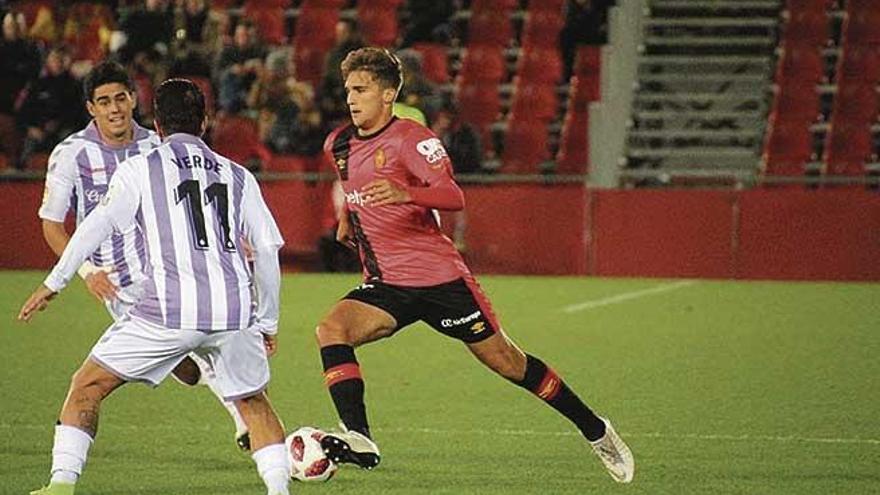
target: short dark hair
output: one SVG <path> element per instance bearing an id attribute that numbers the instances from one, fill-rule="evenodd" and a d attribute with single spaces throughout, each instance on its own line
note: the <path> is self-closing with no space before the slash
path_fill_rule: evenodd
<path id="1" fill-rule="evenodd" d="M 84 95 L 87 101 L 91 101 L 94 97 L 94 91 L 99 87 L 106 84 L 119 83 L 123 85 L 130 91 L 134 91 L 134 85 L 130 76 L 124 67 L 118 63 L 113 61 L 104 61 L 93 68 L 84 79 L 83 84 Z"/>
<path id="2" fill-rule="evenodd" d="M 400 90 L 403 78 L 403 69 L 400 60 L 388 50 L 374 47 L 365 47 L 350 52 L 341 63 L 341 68 L 343 79 L 347 79 L 348 75 L 355 71 L 365 71 L 370 73 L 374 76 L 381 86 Z"/>
<path id="3" fill-rule="evenodd" d="M 179 78 L 172 78 L 163 82 L 156 91 L 154 102 L 154 114 L 164 134 L 185 133 L 198 136 L 202 135 L 202 124 L 206 115 L 204 95 L 198 86 L 189 79 Z"/>

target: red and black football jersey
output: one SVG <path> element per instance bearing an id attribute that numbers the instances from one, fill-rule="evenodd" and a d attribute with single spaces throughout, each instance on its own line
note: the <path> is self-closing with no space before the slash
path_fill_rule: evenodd
<path id="1" fill-rule="evenodd" d="M 335 129 L 325 141 L 324 150 L 328 158 L 334 165 L 345 194 L 345 203 L 358 246 L 366 280 L 380 280 L 389 284 L 412 287 L 424 287 L 445 283 L 470 274 L 469 270 L 449 238 L 441 232 L 435 212 L 430 208 L 412 203 L 374 207 L 366 205 L 362 190 L 371 181 L 383 178 L 408 187 L 458 186 L 454 182 L 451 163 L 441 142 L 431 130 L 415 122 L 394 117 L 384 128 L 367 137 L 358 136 L 355 126 L 348 125 Z"/>

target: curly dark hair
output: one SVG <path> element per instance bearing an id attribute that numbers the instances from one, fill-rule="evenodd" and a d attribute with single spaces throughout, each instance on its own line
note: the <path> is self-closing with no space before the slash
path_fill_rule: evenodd
<path id="1" fill-rule="evenodd" d="M 365 71 L 371 73 L 382 87 L 396 89 L 399 93 L 403 79 L 403 70 L 400 60 L 388 50 L 374 47 L 365 47 L 350 52 L 341 63 L 341 68 L 343 79 L 347 79 L 348 75 L 355 71 Z"/>

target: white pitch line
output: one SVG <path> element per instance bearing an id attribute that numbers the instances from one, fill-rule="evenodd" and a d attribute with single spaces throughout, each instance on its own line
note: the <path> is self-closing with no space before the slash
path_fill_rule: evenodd
<path id="1" fill-rule="evenodd" d="M 804 437 L 793 435 L 748 435 L 673 433 L 652 432 L 648 433 L 629 433 L 625 432 L 621 435 L 626 438 L 633 438 L 673 440 L 721 441 L 750 442 L 760 441 L 835 444 L 855 444 L 880 446 L 880 439 L 866 438 Z M 547 431 L 506 429 L 488 430 L 475 429 L 463 430 L 453 430 L 418 427 L 379 428 L 372 430 L 385 434 L 421 434 L 445 436 L 521 436 L 554 437 L 581 436 L 578 431 Z M 192 431 L 206 432 L 217 428 L 211 425 L 191 425 L 184 427 L 162 424 L 145 425 L 119 424 L 108 422 L 101 425 L 101 429 L 171 431 L 181 432 Z M 37 430 L 51 431 L 53 424 L 26 424 L 0 423 L 0 429 Z"/>
<path id="2" fill-rule="evenodd" d="M 697 281 L 691 280 L 684 280 L 635 291 L 622 293 L 617 295 L 591 300 L 576 304 L 567 306 L 562 310 L 567 313 L 572 313 L 618 303 L 651 295 L 675 290 L 697 284 Z"/>

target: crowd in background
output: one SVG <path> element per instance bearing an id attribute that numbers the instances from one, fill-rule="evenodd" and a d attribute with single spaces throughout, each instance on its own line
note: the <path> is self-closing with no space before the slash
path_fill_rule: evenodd
<path id="1" fill-rule="evenodd" d="M 242 14 L 241 1 L 228 0 L 214 4 L 208 0 L 129 0 L 81 2 L 40 0 L 0 1 L 3 29 L 0 45 L 0 154 L 11 168 L 38 168 L 34 158 L 44 156 L 65 136 L 83 127 L 89 118 L 82 103 L 81 79 L 95 63 L 110 56 L 129 68 L 137 89 L 139 123 L 152 125 L 152 89 L 166 77 L 190 77 L 207 92 L 213 119 L 242 115 L 256 122 L 258 137 L 269 153 L 311 155 L 319 153 L 325 135 L 348 117 L 339 64 L 348 52 L 364 45 L 355 17 L 342 16 L 336 26 L 336 44 L 326 56 L 324 74 L 315 84 L 298 79 L 291 43 L 268 44 L 253 22 Z M 455 11 L 469 7 L 466 0 L 407 0 L 400 10 L 400 33 L 393 46 L 404 67 L 405 86 L 398 100 L 421 111 L 429 125 L 443 138 L 459 172 L 480 172 L 481 148 L 479 135 L 458 119 L 454 99 L 421 73 L 422 54 L 410 48 L 422 40 L 456 47 L 461 35 L 453 22 Z M 604 42 L 604 12 L 611 0 L 566 0 L 564 25 L 559 46 L 569 74 L 575 44 Z M 345 8 L 352 10 L 356 2 L 349 0 Z"/>

